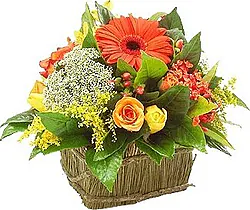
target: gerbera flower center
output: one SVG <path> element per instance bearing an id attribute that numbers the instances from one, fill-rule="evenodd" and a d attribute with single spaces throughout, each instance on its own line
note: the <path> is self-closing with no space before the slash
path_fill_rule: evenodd
<path id="1" fill-rule="evenodd" d="M 146 42 L 139 36 L 130 35 L 125 37 L 121 40 L 120 46 L 123 52 L 128 53 L 126 54 L 138 55 L 140 54 L 140 50 L 145 50 L 146 48 Z"/>
<path id="2" fill-rule="evenodd" d="M 132 50 L 136 50 L 140 49 L 140 45 L 136 42 L 135 41 L 131 41 L 126 44 L 126 45 L 128 49 Z"/>

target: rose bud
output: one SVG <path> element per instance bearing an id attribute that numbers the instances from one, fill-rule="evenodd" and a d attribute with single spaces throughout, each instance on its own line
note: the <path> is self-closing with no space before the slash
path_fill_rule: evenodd
<path id="1" fill-rule="evenodd" d="M 126 73 L 123 73 L 121 77 L 123 78 L 123 80 L 127 81 L 131 79 L 132 76 L 131 75 L 129 72 L 124 72 Z"/>
<path id="2" fill-rule="evenodd" d="M 36 81 L 34 85 L 32 90 L 31 91 L 27 100 L 30 105 L 34 108 L 40 112 L 44 112 L 46 109 L 43 103 L 44 98 L 43 91 L 45 88 L 45 87 L 44 83 L 40 82 L 41 81 Z"/>
<path id="3" fill-rule="evenodd" d="M 144 91 L 144 87 L 142 86 L 138 86 L 135 91 L 138 95 L 143 95 Z"/>
<path id="4" fill-rule="evenodd" d="M 176 43 L 176 47 L 180 49 L 181 50 L 182 50 L 184 43 L 182 39 L 178 40 Z"/>
<path id="5" fill-rule="evenodd" d="M 148 125 L 150 129 L 150 133 L 153 134 L 163 129 L 165 125 L 167 118 L 167 111 L 163 108 L 161 109 L 156 106 L 157 105 L 153 105 L 146 108 L 145 120 L 146 120 Z"/>

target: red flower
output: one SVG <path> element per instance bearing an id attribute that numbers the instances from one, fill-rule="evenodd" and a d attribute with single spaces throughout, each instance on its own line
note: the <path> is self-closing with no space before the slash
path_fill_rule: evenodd
<path id="1" fill-rule="evenodd" d="M 178 60 L 177 62 L 173 64 L 171 68 L 163 79 L 160 89 L 162 91 L 166 90 L 171 87 L 177 85 L 181 85 L 188 86 L 190 90 L 190 98 L 193 100 L 197 100 L 199 96 L 202 96 L 206 98 L 211 98 L 212 95 L 211 90 L 209 87 L 209 83 L 203 80 L 201 73 L 197 70 L 190 72 L 190 71 L 193 66 L 193 64 L 187 61 L 182 61 Z"/>
<path id="2" fill-rule="evenodd" d="M 208 113 L 198 116 L 197 116 L 193 118 L 193 123 L 192 121 L 193 126 L 198 126 L 198 125 L 202 128 L 204 132 L 207 132 L 208 130 L 207 128 L 199 124 L 202 123 L 209 123 L 213 121 L 214 121 L 216 113 L 216 112 L 217 111 L 213 110 Z"/>
<path id="3" fill-rule="evenodd" d="M 68 37 L 67 42 L 68 40 L 68 46 L 60 48 L 57 49 L 57 51 L 52 53 L 50 57 L 44 60 L 40 61 L 40 63 L 39 64 L 42 69 L 43 67 L 45 71 L 39 73 L 45 78 L 46 78 L 51 74 L 54 72 L 54 64 L 58 61 L 59 61 L 63 59 L 65 54 L 71 51 L 75 46 L 75 44 L 71 42 L 71 41 Z"/>
<path id="4" fill-rule="evenodd" d="M 115 18 L 105 25 L 97 30 L 95 36 L 103 57 L 107 60 L 107 63 L 112 64 L 116 63 L 119 58 L 123 59 L 128 63 L 133 66 L 134 66 L 138 71 L 141 65 L 141 50 L 154 57 L 156 57 L 162 60 L 167 64 L 171 62 L 170 58 L 173 54 L 173 48 L 170 42 L 170 38 L 164 34 L 168 31 L 164 28 L 158 28 L 160 24 L 156 21 L 150 21 L 145 19 L 139 18 L 134 18 L 131 14 L 129 17 L 125 17 Z"/>

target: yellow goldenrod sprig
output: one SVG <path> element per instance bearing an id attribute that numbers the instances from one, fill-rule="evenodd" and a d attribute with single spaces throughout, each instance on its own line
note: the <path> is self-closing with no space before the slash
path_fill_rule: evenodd
<path id="1" fill-rule="evenodd" d="M 26 138 L 28 138 L 32 135 L 35 135 L 35 140 L 30 142 L 30 145 L 33 146 L 40 148 L 42 150 L 46 150 L 49 146 L 53 145 L 60 146 L 60 139 L 52 133 L 45 128 L 41 121 L 41 118 L 36 116 L 30 126 L 25 130 L 23 134 L 19 139 L 19 141 L 21 141 Z"/>
<path id="2" fill-rule="evenodd" d="M 71 117 L 71 118 L 75 118 L 80 120 L 79 125 L 79 127 L 85 126 L 87 127 L 91 127 L 93 131 L 92 138 L 92 142 L 93 144 L 94 142 L 96 151 L 99 151 L 103 149 L 103 145 L 102 147 L 104 137 L 106 136 L 109 131 L 113 128 L 112 124 L 112 120 L 107 118 L 104 120 L 102 116 L 108 109 L 105 105 L 106 105 L 113 95 L 114 94 L 109 92 L 103 93 L 96 91 L 95 96 L 91 95 L 87 95 L 83 96 L 83 103 L 81 104 L 75 103 L 71 104 L 68 108 L 65 109 L 65 114 Z"/>

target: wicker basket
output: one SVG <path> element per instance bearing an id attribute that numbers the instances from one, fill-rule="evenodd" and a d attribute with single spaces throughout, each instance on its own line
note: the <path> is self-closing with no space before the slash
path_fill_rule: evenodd
<path id="1" fill-rule="evenodd" d="M 186 190 L 192 184 L 188 184 L 189 176 L 193 165 L 192 150 L 188 149 L 178 149 L 173 160 L 163 159 L 161 165 L 159 166 L 155 163 L 146 155 L 139 151 L 140 150 L 133 144 L 128 147 L 122 167 L 120 168 L 116 182 L 112 193 L 109 193 L 103 185 L 91 174 L 86 165 L 84 155 L 84 149 L 80 148 L 81 149 L 66 150 L 61 152 L 62 157 L 61 162 L 63 168 L 68 178 L 70 184 L 80 195 L 86 207 L 90 209 L 99 209 L 123 205 L 134 204 L 146 199 L 162 195 Z"/>

